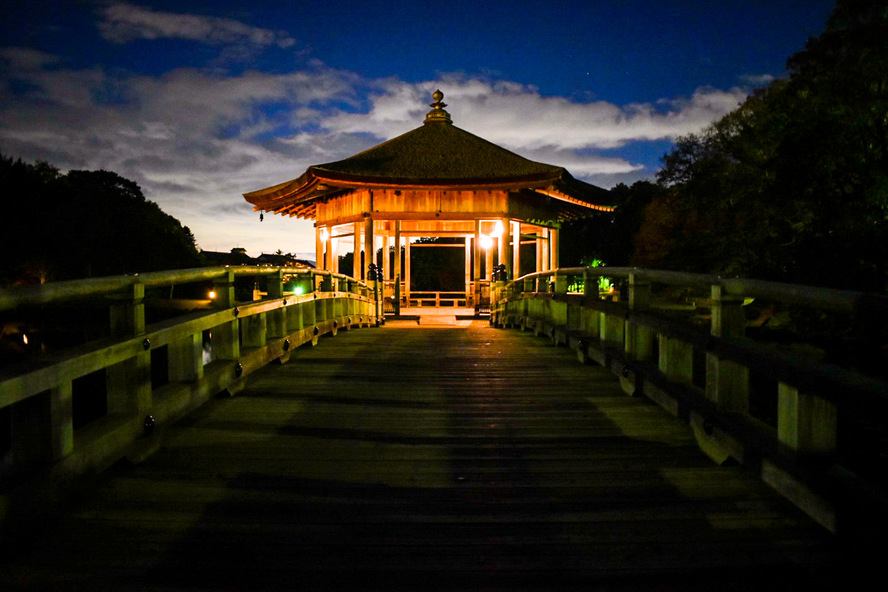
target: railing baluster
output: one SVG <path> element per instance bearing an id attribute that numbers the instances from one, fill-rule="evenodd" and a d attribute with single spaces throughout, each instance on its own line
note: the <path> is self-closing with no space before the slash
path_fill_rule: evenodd
<path id="1" fill-rule="evenodd" d="M 720 411 L 727 412 L 747 413 L 749 409 L 749 370 L 743 365 L 728 359 L 723 359 L 716 353 L 706 352 L 706 397 L 715 403 Z M 721 338 L 736 339 L 744 338 L 746 320 L 742 308 L 743 298 L 739 296 L 728 296 L 720 285 L 711 286 L 712 307 L 711 312 L 711 335 Z"/>
<path id="2" fill-rule="evenodd" d="M 150 343 L 146 342 L 145 347 L 133 356 L 106 369 L 107 399 L 108 414 L 136 415 L 149 411 L 152 405 L 151 362 Z M 145 335 L 144 289 L 144 284 L 137 283 L 130 286 L 124 291 L 111 297 L 112 302 L 110 310 L 111 338 L 118 339 Z"/>

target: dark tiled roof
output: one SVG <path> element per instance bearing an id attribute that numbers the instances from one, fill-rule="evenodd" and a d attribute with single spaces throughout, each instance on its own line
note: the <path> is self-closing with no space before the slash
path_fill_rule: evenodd
<path id="1" fill-rule="evenodd" d="M 510 183 L 524 181 L 535 182 L 559 179 L 565 171 L 560 167 L 532 161 L 444 121 L 431 121 L 420 127 L 346 159 L 314 166 L 309 169 L 314 175 L 332 180 L 419 185 Z"/>
<path id="2" fill-rule="evenodd" d="M 244 194 L 245 199 L 254 205 L 254 209 L 312 218 L 317 201 L 351 188 L 368 187 L 430 189 L 503 189 L 511 191 L 533 191 L 558 201 L 551 206 L 562 213 L 557 217 L 582 215 L 587 209 L 609 210 L 609 191 L 575 179 L 562 167 L 532 161 L 452 125 L 440 92 L 436 91 L 433 107 L 422 126 L 346 159 L 310 167 L 298 178 L 276 185 Z"/>

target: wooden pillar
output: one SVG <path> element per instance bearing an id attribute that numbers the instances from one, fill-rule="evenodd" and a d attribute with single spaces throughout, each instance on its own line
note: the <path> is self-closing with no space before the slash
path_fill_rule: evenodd
<path id="1" fill-rule="evenodd" d="M 471 237 L 466 236 L 464 240 L 465 242 L 465 289 L 466 305 L 469 306 L 472 296 L 472 244 Z"/>
<path id="2" fill-rule="evenodd" d="M 328 258 L 329 260 L 330 270 L 336 273 L 339 273 L 339 260 L 338 247 L 339 239 L 331 237 L 329 240 L 329 254 Z"/>
<path id="3" fill-rule="evenodd" d="M 353 226 L 353 263 L 352 276 L 356 279 L 363 279 L 364 276 L 361 263 L 362 225 L 360 222 L 355 222 Z"/>
<path id="4" fill-rule="evenodd" d="M 168 378 L 170 382 L 193 382 L 203 378 L 203 341 L 201 332 L 177 339 L 168 345 Z"/>
<path id="5" fill-rule="evenodd" d="M 364 219 L 363 229 L 364 239 L 364 247 L 365 259 L 362 271 L 365 277 L 370 264 L 375 262 L 375 240 L 372 216 L 368 214 Z"/>
<path id="6" fill-rule="evenodd" d="M 520 221 L 511 222 L 512 248 L 512 256 L 511 279 L 517 279 L 520 275 L 520 250 L 521 236 L 520 231 L 521 225 Z"/>
<path id="7" fill-rule="evenodd" d="M 401 267 L 401 220 L 395 220 L 395 244 L 394 265 L 392 265 L 392 279 L 398 282 L 405 276 Z"/>
<path id="8" fill-rule="evenodd" d="M 787 447 L 800 457 L 809 457 L 832 456 L 836 453 L 837 431 L 837 411 L 834 403 L 801 391 L 780 381 L 778 385 L 778 439 L 781 444 Z"/>
<path id="9" fill-rule="evenodd" d="M 627 320 L 625 328 L 625 353 L 629 359 L 646 361 L 652 357 L 654 335 L 652 329 Z M 650 283 L 639 280 L 636 274 L 629 273 L 629 308 L 633 311 L 645 311 L 649 305 L 651 294 L 651 288 Z M 589 294 L 589 281 L 593 278 L 586 278 L 586 293 Z M 597 282 L 595 282 L 595 291 L 597 296 Z"/>
<path id="10" fill-rule="evenodd" d="M 212 332 L 212 339 L 213 357 L 217 360 L 236 360 L 240 357 L 239 325 L 237 317 L 233 317 L 231 321 L 226 322 L 214 328 Z M 235 306 L 234 281 L 234 275 L 233 271 L 228 271 L 223 278 L 215 281 L 214 286 L 217 296 L 215 300 L 216 309 L 230 309 Z"/>
<path id="11" fill-rule="evenodd" d="M 31 397 L 12 405 L 12 456 L 14 464 L 21 466 L 48 463 L 62 459 L 73 452 L 74 444 L 72 401 L 72 382 L 68 380 L 46 392 Z"/>
<path id="12" fill-rule="evenodd" d="M 550 269 L 558 269 L 560 264 L 559 249 L 559 229 L 549 229 L 548 233 L 549 235 L 549 247 Z"/>
<path id="13" fill-rule="evenodd" d="M 685 384 L 693 383 L 693 346 L 678 339 L 659 334 L 659 358 L 658 363 L 659 369 L 668 379 Z"/>
<path id="14" fill-rule="evenodd" d="M 411 278 L 411 264 L 410 260 L 411 256 L 410 238 L 406 236 L 405 245 L 405 259 L 404 282 L 405 287 L 404 290 L 404 294 L 408 307 L 410 302 Z"/>
<path id="15" fill-rule="evenodd" d="M 147 350 L 140 352 L 132 357 L 106 369 L 107 403 L 109 414 L 126 414 L 144 412 L 152 407 L 151 362 L 151 353 Z M 143 335 L 145 331 L 144 298 L 144 284 L 134 284 L 122 292 L 112 297 L 110 316 L 112 338 L 125 338 Z"/>
<path id="16" fill-rule="evenodd" d="M 473 249 L 474 262 L 473 277 L 473 306 L 480 303 L 481 258 L 482 254 L 481 243 L 481 220 L 475 219 L 475 227 Z"/>
<path id="17" fill-rule="evenodd" d="M 539 272 L 545 271 L 549 269 L 548 246 L 548 238 L 547 229 L 542 227 L 537 227 L 535 232 L 536 256 L 536 271 Z"/>
<path id="18" fill-rule="evenodd" d="M 319 269 L 324 269 L 324 245 L 321 239 L 321 227 L 315 225 L 316 241 L 316 267 Z"/>
<path id="19" fill-rule="evenodd" d="M 258 348 L 266 345 L 267 337 L 267 330 L 266 313 L 261 313 L 247 316 L 240 320 L 241 337 L 241 341 L 244 347 Z"/>
<path id="20" fill-rule="evenodd" d="M 716 403 L 720 411 L 747 413 L 749 408 L 749 373 L 747 367 L 731 360 L 722 359 L 715 353 L 706 352 L 706 397 Z M 711 312 L 711 335 L 723 338 L 743 338 L 745 329 L 745 318 L 742 306 L 743 299 L 739 297 L 731 297 L 723 293 L 722 286 L 711 286 L 712 307 Z"/>

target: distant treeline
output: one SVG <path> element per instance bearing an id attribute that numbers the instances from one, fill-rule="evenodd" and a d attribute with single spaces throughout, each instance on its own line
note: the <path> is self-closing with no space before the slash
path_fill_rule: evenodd
<path id="1" fill-rule="evenodd" d="M 752 94 L 741 106 L 698 134 L 678 138 L 675 148 L 664 156 L 656 184 L 644 182 L 614 188 L 620 204 L 615 214 L 566 225 L 564 243 L 573 243 L 562 256 L 563 264 L 575 264 L 598 257 L 609 265 L 632 265 L 745 276 L 770 280 L 882 292 L 888 287 L 888 23 L 887 0 L 839 0 L 822 35 L 810 39 L 803 50 L 787 59 L 788 79 L 779 79 Z"/>
<path id="2" fill-rule="evenodd" d="M 66 174 L 44 162 L 30 164 L 0 154 L 0 197 L 3 216 L 0 234 L 0 284 L 29 283 L 199 266 L 203 263 L 191 231 L 146 198 L 136 183 L 106 171 L 71 171 Z"/>

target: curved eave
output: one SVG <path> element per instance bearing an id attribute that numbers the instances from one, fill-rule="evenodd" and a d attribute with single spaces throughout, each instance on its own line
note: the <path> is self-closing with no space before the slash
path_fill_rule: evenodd
<path id="1" fill-rule="evenodd" d="M 328 172 L 319 167 L 310 167 L 303 175 L 296 179 L 263 189 L 243 194 L 254 210 L 309 219 L 315 217 L 316 203 L 351 190 L 364 189 L 435 190 L 504 190 L 508 191 L 527 190 L 555 199 L 569 206 L 564 213 L 571 218 L 579 217 L 589 210 L 607 212 L 613 211 L 614 207 L 601 202 L 607 201 L 608 191 L 574 179 L 565 169 L 558 169 L 557 174 L 545 173 L 489 179 L 413 179 L 352 175 Z"/>

